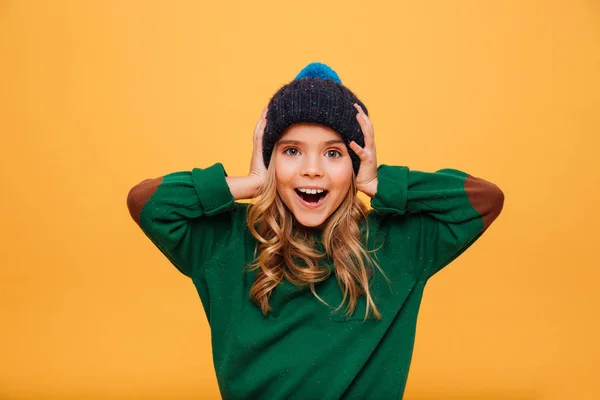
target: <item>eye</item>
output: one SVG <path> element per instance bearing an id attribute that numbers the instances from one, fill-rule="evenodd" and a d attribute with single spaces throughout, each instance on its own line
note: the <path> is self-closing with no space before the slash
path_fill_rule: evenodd
<path id="1" fill-rule="evenodd" d="M 342 156 L 341 152 L 337 150 L 328 150 L 327 153 L 329 157 L 334 158 L 338 158 Z"/>
<path id="2" fill-rule="evenodd" d="M 282 152 L 285 154 L 290 156 L 294 156 L 298 154 L 298 149 L 290 147 L 291 148 L 287 148 Z M 290 153 L 293 152 L 295 153 Z"/>

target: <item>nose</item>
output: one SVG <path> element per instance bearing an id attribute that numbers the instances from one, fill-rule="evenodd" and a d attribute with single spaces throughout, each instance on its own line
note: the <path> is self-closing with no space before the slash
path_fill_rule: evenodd
<path id="1" fill-rule="evenodd" d="M 323 175 L 323 171 L 318 155 L 312 155 L 305 158 L 304 162 L 302 166 L 302 176 L 309 177 L 318 177 Z"/>

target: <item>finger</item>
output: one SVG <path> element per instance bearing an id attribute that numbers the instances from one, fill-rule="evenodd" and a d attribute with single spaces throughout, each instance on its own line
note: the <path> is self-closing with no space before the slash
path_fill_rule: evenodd
<path id="1" fill-rule="evenodd" d="M 354 103 L 355 107 L 359 112 L 356 117 L 362 130 L 365 142 L 365 148 L 372 148 L 374 144 L 374 133 L 373 129 L 372 124 L 360 106 L 356 103 Z"/>
<path id="2" fill-rule="evenodd" d="M 365 120 L 369 121 L 368 115 L 366 114 L 362 108 L 358 103 L 354 103 L 353 105 L 354 105 L 358 112 Z"/>
<path id="3" fill-rule="evenodd" d="M 366 114 L 362 108 L 358 103 L 354 103 L 354 105 L 358 112 L 357 117 L 358 120 L 363 122 L 367 124 L 365 125 L 372 126 L 372 124 L 370 120 L 368 115 Z"/>
<path id="4" fill-rule="evenodd" d="M 365 150 L 356 143 L 357 142 L 351 141 L 350 144 L 351 149 L 358 155 L 361 161 L 365 160 L 366 154 Z"/>
<path id="5" fill-rule="evenodd" d="M 265 125 L 266 127 L 266 121 L 267 107 L 265 107 L 262 112 L 261 117 L 257 123 L 255 129 L 254 134 L 254 139 L 258 139 L 263 136 L 262 135 L 264 131 Z"/>
<path id="6" fill-rule="evenodd" d="M 255 127 L 254 134 L 254 138 L 256 139 L 258 137 L 260 128 L 260 125 L 262 121 L 260 120 L 259 120 L 256 125 Z"/>

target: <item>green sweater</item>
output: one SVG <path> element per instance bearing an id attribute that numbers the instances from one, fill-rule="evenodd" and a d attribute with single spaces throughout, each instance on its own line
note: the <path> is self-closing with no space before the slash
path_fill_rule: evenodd
<path id="1" fill-rule="evenodd" d="M 130 190 L 127 201 L 131 216 L 157 248 L 195 285 L 211 328 L 214 367 L 223 399 L 282 399 L 297 400 L 360 399 L 385 400 L 402 398 L 411 362 L 418 313 L 425 285 L 430 277 L 457 257 L 479 238 L 499 214 L 503 206 L 504 194 L 496 185 L 454 169 L 443 169 L 433 173 L 409 170 L 406 166 L 379 165 L 377 191 L 371 200 L 368 249 L 373 249 L 384 243 L 376 255 L 380 266 L 390 280 L 390 285 L 376 268 L 369 276 L 373 299 L 384 319 L 363 321 L 366 304 L 364 296 L 360 297 L 353 315 L 348 319 L 344 316 L 345 304 L 336 315 L 331 312 L 342 301 L 342 293 L 334 274 L 314 288 L 332 308 L 319 301 L 308 288 L 297 287 L 285 280 L 272 293 L 269 304 L 274 309 L 265 317 L 248 296 L 256 274 L 242 268 L 252 261 L 256 243 L 246 225 L 246 203 L 235 202 L 225 178 L 227 174 L 219 162 L 207 168 L 173 173 L 154 179 L 146 179 Z M 333 268 L 330 258 L 320 265 Z M 317 237 L 317 245 L 322 249 L 321 237 Z"/>

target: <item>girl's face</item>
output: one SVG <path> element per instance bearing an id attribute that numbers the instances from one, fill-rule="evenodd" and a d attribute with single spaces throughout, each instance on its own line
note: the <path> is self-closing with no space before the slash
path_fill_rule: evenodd
<path id="1" fill-rule="evenodd" d="M 331 128 L 316 124 L 300 123 L 290 126 L 280 137 L 275 148 L 275 169 L 277 191 L 282 200 L 295 217 L 298 222 L 304 226 L 322 229 L 322 224 L 339 206 L 350 189 L 353 173 L 352 161 L 345 145 L 340 135 Z"/>

